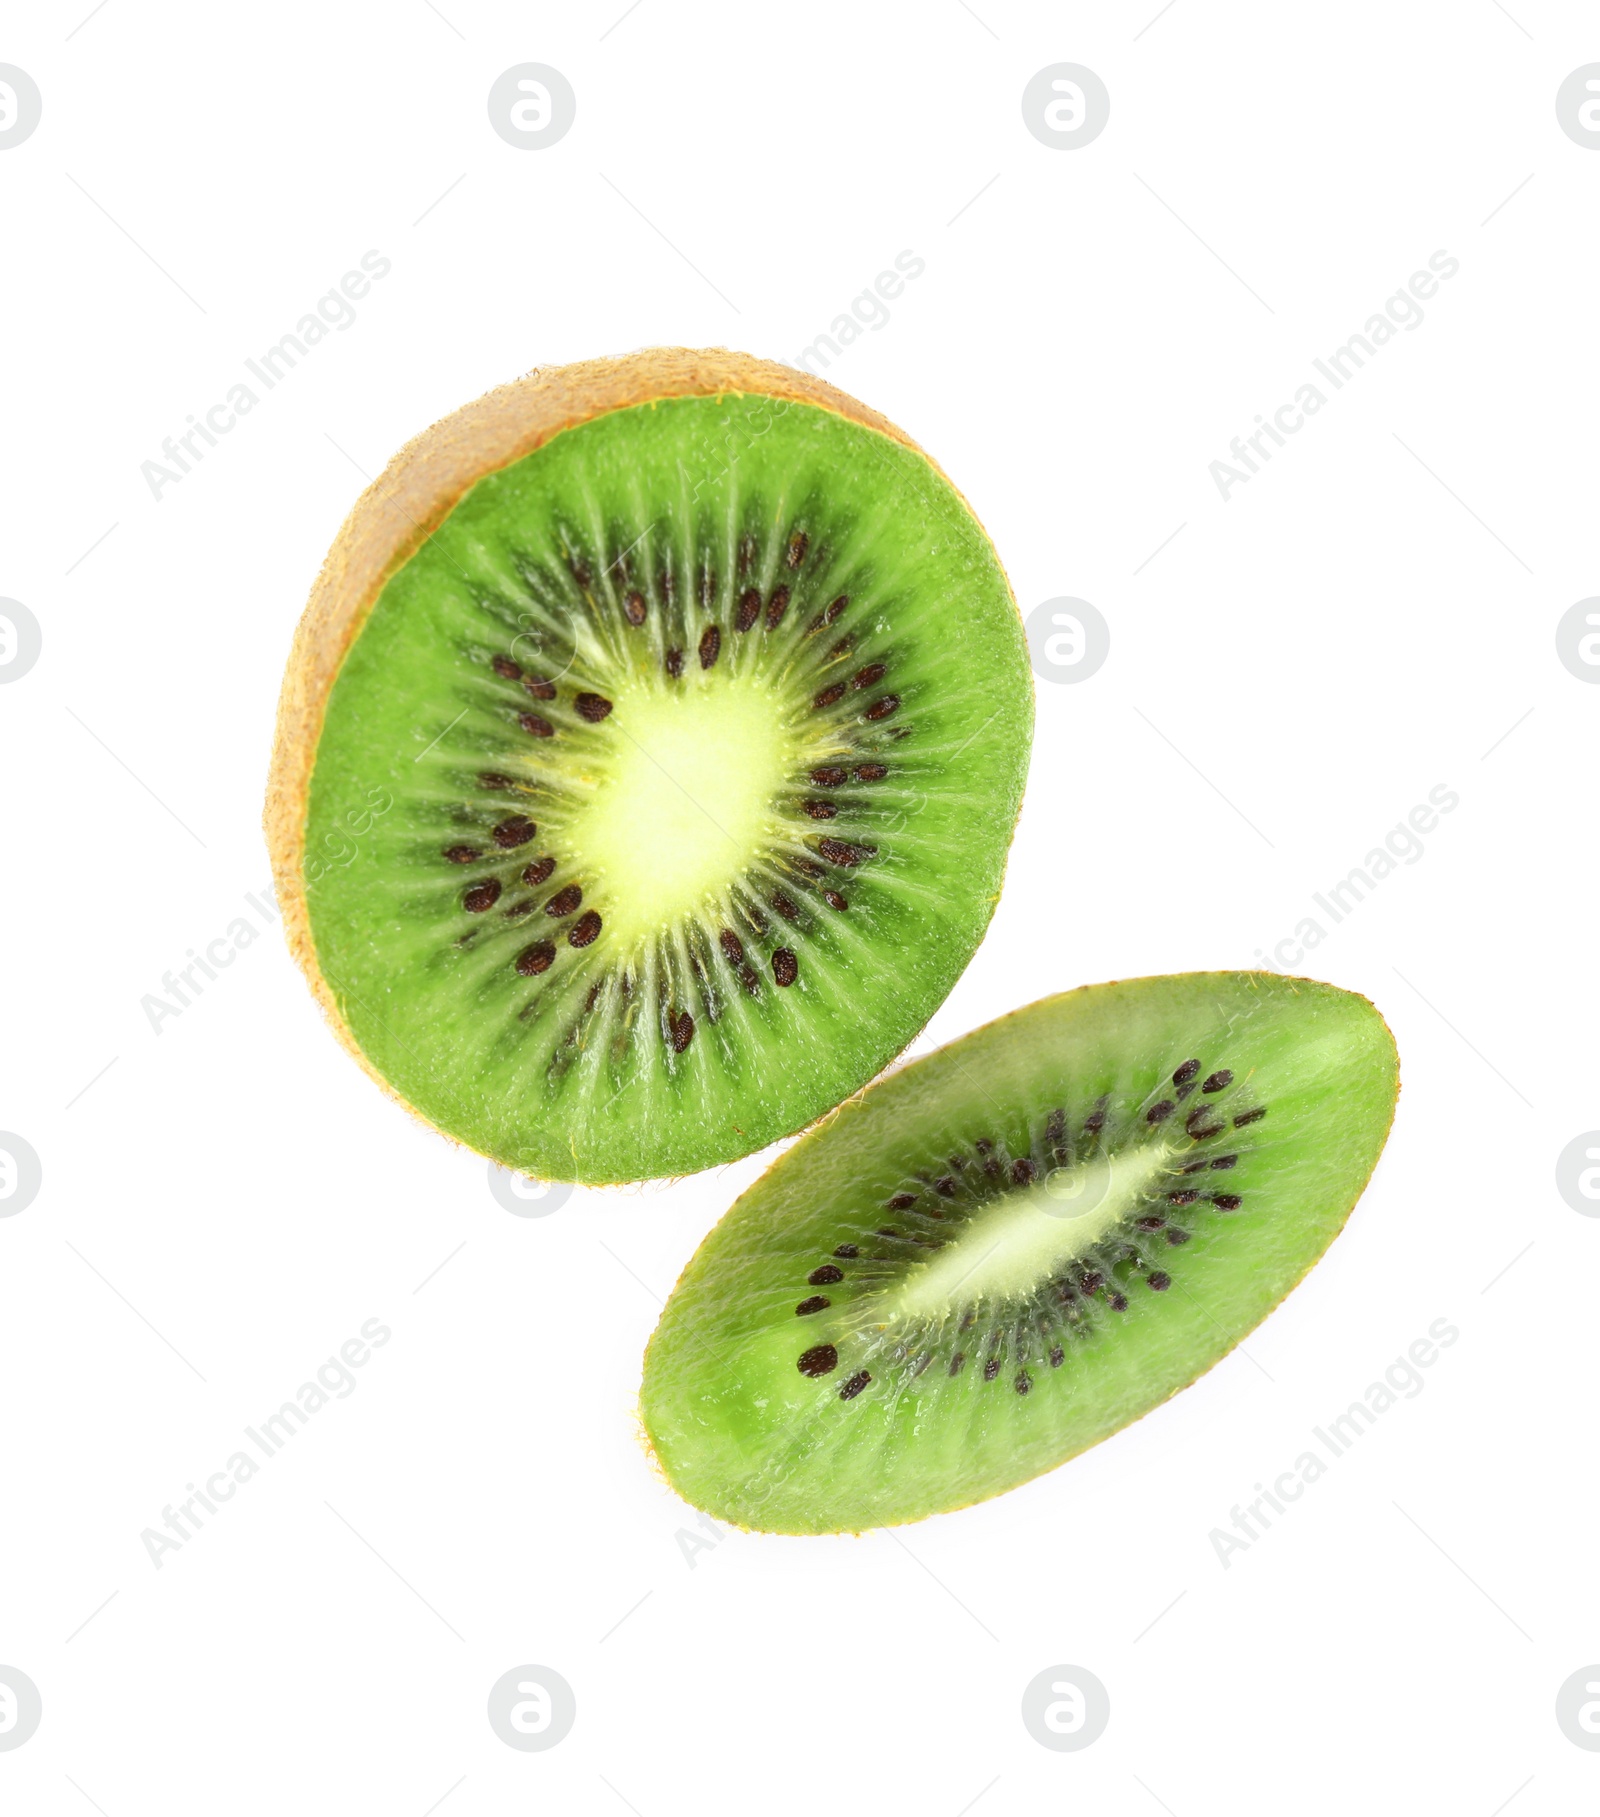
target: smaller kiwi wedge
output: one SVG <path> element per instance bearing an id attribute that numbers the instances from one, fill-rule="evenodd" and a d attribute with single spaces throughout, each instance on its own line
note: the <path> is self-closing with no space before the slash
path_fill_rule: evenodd
<path id="1" fill-rule="evenodd" d="M 867 1083 L 915 1036 L 966 966 L 994 911 L 1026 772 L 1034 700 L 1022 624 L 996 553 L 956 487 L 912 440 L 872 409 L 808 374 L 738 353 L 667 348 L 540 370 L 465 407 L 407 446 L 358 503 L 327 560 L 298 631 L 283 689 L 265 821 L 289 943 L 339 1036 L 378 1082 L 438 1129 L 507 1167 L 552 1179 L 611 1184 L 682 1174 L 735 1159 L 806 1125 Z"/>
<path id="2" fill-rule="evenodd" d="M 1106 983 L 1041 1000 L 891 1074 L 788 1150 L 705 1239 L 675 1289 L 647 1351 L 640 1412 L 647 1442 L 670 1484 L 692 1505 L 743 1529 L 810 1535 L 901 1524 L 982 1501 L 1052 1469 L 1166 1401 L 1231 1351 L 1303 1277 L 1337 1235 L 1372 1173 L 1389 1131 L 1398 1093 L 1397 1051 L 1384 1021 L 1367 999 L 1326 984 L 1264 973 L 1214 972 Z"/>

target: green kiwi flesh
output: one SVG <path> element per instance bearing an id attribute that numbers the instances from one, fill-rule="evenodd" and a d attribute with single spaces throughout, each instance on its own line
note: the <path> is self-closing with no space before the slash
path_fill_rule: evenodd
<path id="1" fill-rule="evenodd" d="M 1020 620 L 993 549 L 957 492 L 920 452 L 828 409 L 767 396 L 676 397 L 602 413 L 478 481 L 385 583 L 333 682 L 316 750 L 305 819 L 306 901 L 318 966 L 363 1060 L 429 1122 L 506 1166 L 551 1178 L 620 1182 L 688 1172 L 733 1159 L 796 1130 L 862 1087 L 920 1029 L 965 967 L 992 913 L 1022 792 L 1033 698 Z"/>
<path id="2" fill-rule="evenodd" d="M 804 1535 L 900 1524 L 977 1502 L 1048 1471 L 1158 1406 L 1230 1352 L 1302 1278 L 1338 1233 L 1371 1174 L 1390 1128 L 1398 1087 L 1397 1053 L 1385 1023 L 1366 999 L 1320 983 L 1261 973 L 1211 973 L 1103 984 L 1040 1001 L 892 1074 L 789 1150 L 708 1235 L 674 1291 L 646 1355 L 641 1420 L 669 1483 L 693 1505 L 743 1528 Z"/>

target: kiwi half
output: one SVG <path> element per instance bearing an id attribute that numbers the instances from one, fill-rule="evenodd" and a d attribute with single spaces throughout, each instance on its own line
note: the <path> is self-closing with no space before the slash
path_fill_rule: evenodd
<path id="1" fill-rule="evenodd" d="M 1398 1087 L 1397 1053 L 1385 1023 L 1367 1000 L 1324 984 L 1259 973 L 1215 973 L 1106 984 L 1043 1000 L 894 1073 L 788 1151 L 707 1237 L 675 1289 L 647 1353 L 641 1408 L 646 1435 L 670 1483 L 691 1503 L 732 1524 L 781 1533 L 821 1533 L 903 1523 L 979 1501 L 1051 1469 L 1162 1403 L 1228 1353 L 1298 1282 L 1336 1236 L 1372 1172 L 1391 1123 Z"/>
<path id="2" fill-rule="evenodd" d="M 736 1158 L 799 1128 L 858 1089 L 915 1035 L 966 965 L 993 911 L 1024 783 L 1033 695 L 1019 615 L 995 553 L 961 496 L 928 457 L 884 419 L 821 381 L 747 356 L 668 350 L 538 372 L 471 405 L 410 445 L 359 502 L 327 562 L 299 631 L 283 692 L 266 824 L 291 945 L 340 1036 L 377 1079 L 439 1129 L 513 1169 L 594 1183 L 678 1174 Z"/>

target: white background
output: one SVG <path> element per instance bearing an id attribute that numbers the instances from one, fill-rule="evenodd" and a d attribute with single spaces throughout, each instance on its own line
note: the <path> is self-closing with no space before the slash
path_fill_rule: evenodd
<path id="1" fill-rule="evenodd" d="M 925 4 L 515 6 L 475 0 L 239 7 L 84 0 L 8 7 L 0 49 L 44 94 L 39 131 L 1 156 L 5 385 L 0 586 L 43 624 L 39 665 L 0 695 L 5 904 L 0 1123 L 38 1148 L 44 1189 L 0 1230 L 1 1659 L 40 1685 L 44 1724 L 0 1765 L 7 1813 L 594 1811 L 1167 1812 L 1593 1809 L 1599 1764 L 1556 1726 L 1556 1688 L 1600 1654 L 1593 1558 L 1593 1316 L 1600 1233 L 1555 1191 L 1557 1152 L 1600 1121 L 1592 951 L 1596 690 L 1557 662 L 1555 622 L 1596 584 L 1596 214 L 1600 160 L 1558 130 L 1555 89 L 1600 50 L 1594 10 L 1574 0 L 1218 1 Z M 548 1219 L 513 1219 L 489 1196 L 484 1167 L 387 1103 L 328 1035 L 274 930 L 157 1035 L 140 1004 L 267 881 L 258 817 L 282 661 L 316 566 L 364 480 L 428 422 L 528 367 L 658 343 L 723 344 L 790 360 L 907 248 L 927 269 L 826 374 L 900 423 L 943 463 L 992 532 L 1025 611 L 1058 594 L 1092 600 L 1111 624 L 1110 661 L 1081 686 L 1041 683 L 1030 791 L 994 928 L 919 1048 L 1053 990 L 1117 976 L 1255 964 L 1437 784 L 1460 805 L 1299 967 L 1372 996 L 1396 1031 L 1405 1085 L 1390 1147 L 1346 1234 L 1283 1309 L 1193 1389 L 1069 1467 L 977 1509 L 861 1539 L 709 1538 L 648 1467 L 632 1422 L 642 1346 L 691 1249 L 771 1155 L 658 1189 L 582 1192 Z M 337 1401 L 158 1572 L 139 1537 L 371 1317 L 394 1334 Z M 1442 248 L 1461 271 L 1256 478 L 1222 499 L 1207 469 Z M 158 502 L 139 471 L 372 248 L 394 267 L 335 333 Z M 1222 1567 L 1210 1535 L 1438 1318 L 1461 1338 L 1265 1537 Z M 514 150 L 489 129 L 489 84 L 525 60 L 554 64 L 577 91 L 577 125 L 550 150 Z M 490 1683 L 532 1661 L 573 1684 L 577 1726 L 545 1754 L 506 1749 L 484 1718 Z M 1021 1724 L 1022 1687 L 1064 1662 L 1107 1684 L 1111 1725 L 1082 1753 L 1047 1752 Z M 1082 151 L 1047 149 L 1022 124 L 1023 85 L 1062 59 L 1105 79 L 1111 124 Z"/>

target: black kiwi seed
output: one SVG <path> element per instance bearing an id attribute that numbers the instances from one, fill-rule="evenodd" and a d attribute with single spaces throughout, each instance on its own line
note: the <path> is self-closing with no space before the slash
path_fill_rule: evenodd
<path id="1" fill-rule="evenodd" d="M 821 800 L 807 799 L 800 802 L 803 813 L 816 820 L 828 820 L 836 817 L 838 810 L 834 804 Z"/>
<path id="2" fill-rule="evenodd" d="M 935 1189 L 940 1195 L 948 1198 L 955 1196 L 958 1188 L 958 1181 L 952 1176 L 944 1176 L 935 1181 Z"/>
<path id="3" fill-rule="evenodd" d="M 1129 1303 L 1126 1295 L 1118 1291 L 1113 1291 L 1107 1296 L 1109 1304 L 1114 1311 L 1125 1311 Z"/>
<path id="4" fill-rule="evenodd" d="M 837 892 L 830 889 L 822 892 L 825 903 L 833 910 L 842 912 L 848 909 L 848 900 Z"/>
<path id="5" fill-rule="evenodd" d="M 794 901 L 781 891 L 774 891 L 770 899 L 772 907 L 783 918 L 791 923 L 799 921 L 800 911 Z"/>
<path id="6" fill-rule="evenodd" d="M 674 1052 L 680 1054 L 686 1050 L 693 1038 L 695 1027 L 694 1017 L 689 1012 L 673 1010 L 668 1013 L 668 1027 L 670 1043 Z"/>
<path id="7" fill-rule="evenodd" d="M 773 592 L 768 601 L 765 617 L 766 629 L 771 630 L 776 629 L 783 619 L 790 601 L 790 588 L 781 584 Z"/>
<path id="8" fill-rule="evenodd" d="M 837 766 L 823 766 L 810 771 L 810 779 L 816 786 L 833 788 L 843 785 L 849 779 L 849 773 L 845 768 Z"/>
<path id="9" fill-rule="evenodd" d="M 965 1353 L 957 1351 L 952 1355 L 948 1370 L 949 1375 L 953 1377 L 959 1373 L 965 1361 Z"/>
<path id="10" fill-rule="evenodd" d="M 758 975 L 752 966 L 747 964 L 741 969 L 740 976 L 741 985 L 751 997 L 759 997 L 760 991 L 760 983 Z"/>
<path id="11" fill-rule="evenodd" d="M 554 894 L 545 905 L 545 912 L 552 917 L 559 918 L 572 914 L 582 903 L 582 890 L 577 884 L 569 884 Z"/>
<path id="12" fill-rule="evenodd" d="M 592 909 L 585 912 L 572 927 L 568 935 L 569 944 L 575 948 L 584 948 L 596 939 L 602 929 L 602 920 L 598 913 Z M 690 1023 L 690 1033 L 692 1036 L 692 1017 Z"/>
<path id="13" fill-rule="evenodd" d="M 1092 1295 L 1103 1285 L 1104 1277 L 1099 1271 L 1086 1271 L 1081 1277 L 1078 1284 L 1080 1291 L 1086 1295 Z"/>
<path id="14" fill-rule="evenodd" d="M 845 1259 L 853 1259 L 859 1256 L 859 1248 L 856 1244 L 842 1243 L 832 1253 L 837 1257 Z"/>
<path id="15" fill-rule="evenodd" d="M 843 1281 L 844 1277 L 843 1271 L 831 1263 L 826 1263 L 813 1270 L 807 1277 L 808 1284 L 814 1286 L 830 1285 Z"/>
<path id="16" fill-rule="evenodd" d="M 861 848 L 830 837 L 825 837 L 819 841 L 818 848 L 820 855 L 831 863 L 844 867 L 853 867 L 860 864 L 867 853 Z"/>
<path id="17" fill-rule="evenodd" d="M 1166 1242 L 1172 1246 L 1179 1246 L 1186 1243 L 1190 1240 L 1190 1232 L 1181 1228 L 1169 1228 L 1166 1233 Z"/>
<path id="18" fill-rule="evenodd" d="M 840 595 L 833 600 L 822 614 L 822 622 L 827 625 L 832 625 L 842 614 L 848 606 L 849 600 L 848 595 Z"/>
<path id="19" fill-rule="evenodd" d="M 1163 1271 L 1158 1270 L 1152 1272 L 1148 1277 L 1148 1283 L 1153 1291 L 1164 1291 L 1171 1285 L 1171 1277 Z"/>
<path id="20" fill-rule="evenodd" d="M 887 766 L 881 763 L 872 762 L 857 766 L 855 773 L 857 780 L 864 782 L 883 780 L 888 774 Z"/>
<path id="21" fill-rule="evenodd" d="M 537 831 L 536 823 L 524 816 L 514 815 L 498 823 L 492 830 L 492 836 L 496 845 L 504 849 L 513 849 L 530 841 Z"/>
<path id="22" fill-rule="evenodd" d="M 463 844 L 444 848 L 443 855 L 450 863 L 465 864 L 473 862 L 479 858 L 481 854 L 477 848 Z"/>
<path id="23" fill-rule="evenodd" d="M 517 723 L 529 735 L 540 739 L 552 737 L 554 729 L 550 723 L 539 715 L 531 713 L 518 714 Z"/>
<path id="24" fill-rule="evenodd" d="M 1219 1210 L 1230 1211 L 1235 1210 L 1242 1204 L 1242 1196 L 1233 1194 L 1217 1194 L 1212 1196 L 1211 1201 Z"/>
<path id="25" fill-rule="evenodd" d="M 742 966 L 745 959 L 744 947 L 739 937 L 733 930 L 724 928 L 718 936 L 720 946 L 729 963 L 734 966 Z"/>
<path id="26" fill-rule="evenodd" d="M 1219 1171 L 1231 1169 L 1237 1165 L 1238 1156 L 1234 1154 L 1214 1157 L 1209 1163 L 1209 1169 Z"/>
<path id="27" fill-rule="evenodd" d="M 1049 1353 L 1049 1363 L 1052 1368 L 1060 1367 L 1064 1359 L 1064 1352 L 1062 1347 L 1058 1344 L 1052 1347 Z"/>
<path id="28" fill-rule="evenodd" d="M 1103 1127 L 1106 1121 L 1107 1111 L 1102 1107 L 1096 1107 L 1085 1120 L 1083 1129 L 1087 1133 L 1098 1133 Z"/>
<path id="29" fill-rule="evenodd" d="M 1182 1086 L 1193 1080 L 1197 1075 L 1200 1069 L 1200 1061 L 1196 1058 L 1191 1058 L 1180 1065 L 1172 1075 L 1172 1081 L 1175 1086 Z"/>
<path id="30" fill-rule="evenodd" d="M 522 976 L 537 976 L 548 970 L 556 956 L 556 949 L 550 941 L 542 941 L 523 950 L 515 960 L 515 969 Z"/>
<path id="31" fill-rule="evenodd" d="M 699 640 L 698 653 L 702 670 L 708 670 L 715 664 L 720 650 L 721 636 L 719 628 L 714 625 L 708 625 Z"/>
<path id="32" fill-rule="evenodd" d="M 852 677 L 851 686 L 858 691 L 871 686 L 882 678 L 886 671 L 886 665 L 881 662 L 875 662 L 864 667 Z"/>
<path id="33" fill-rule="evenodd" d="M 665 657 L 665 665 L 668 675 L 675 679 L 681 676 L 683 665 L 683 652 L 680 648 L 674 647 L 667 650 Z"/>
<path id="34" fill-rule="evenodd" d="M 530 887 L 537 887 L 543 884 L 553 872 L 555 865 L 554 857 L 545 856 L 525 866 L 521 874 L 522 881 Z"/>
<path id="35" fill-rule="evenodd" d="M 1220 1069 L 1207 1076 L 1202 1085 L 1202 1092 L 1213 1093 L 1222 1090 L 1232 1082 L 1234 1075 L 1230 1069 Z"/>
<path id="36" fill-rule="evenodd" d="M 502 892 L 502 886 L 497 879 L 490 878 L 472 886 L 465 891 L 462 900 L 462 905 L 468 912 L 482 913 L 494 906 Z"/>
<path id="37" fill-rule="evenodd" d="M 857 1372 L 841 1385 L 838 1396 L 842 1400 L 849 1400 L 855 1398 L 870 1382 L 872 1378 L 869 1372 L 863 1370 Z"/>
<path id="38" fill-rule="evenodd" d="M 798 1368 L 801 1373 L 810 1377 L 819 1377 L 828 1373 L 837 1367 L 838 1355 L 836 1348 L 831 1344 L 821 1344 L 804 1351 L 798 1360 Z"/>
<path id="39" fill-rule="evenodd" d="M 1031 1389 L 1032 1384 L 1030 1374 L 1024 1369 L 1019 1369 L 1014 1380 L 1014 1388 L 1016 1393 L 1020 1395 L 1026 1395 Z"/>
<path id="40" fill-rule="evenodd" d="M 886 1209 L 899 1211 L 912 1208 L 916 1203 L 917 1195 L 908 1192 L 894 1194 L 886 1203 Z"/>
<path id="41" fill-rule="evenodd" d="M 577 694 L 574 700 L 575 709 L 584 720 L 590 723 L 600 723 L 613 711 L 613 703 L 607 698 L 596 693 L 584 691 Z"/>
<path id="42" fill-rule="evenodd" d="M 1198 1192 L 1191 1190 L 1183 1190 L 1167 1194 L 1167 1201 L 1171 1204 L 1177 1206 L 1183 1206 L 1195 1203 L 1199 1196 Z"/>
<path id="43" fill-rule="evenodd" d="M 991 1356 L 985 1363 L 983 1371 L 985 1381 L 993 1381 L 998 1374 L 1001 1366 L 1001 1359 L 997 1356 Z"/>
<path id="44" fill-rule="evenodd" d="M 508 919 L 520 919 L 531 913 L 536 905 L 534 899 L 530 897 L 519 901 L 503 911 L 504 917 Z"/>
<path id="45" fill-rule="evenodd" d="M 738 572 L 742 575 L 747 574 L 753 565 L 757 550 L 757 543 L 755 535 L 748 532 L 741 540 L 737 555 Z"/>
<path id="46" fill-rule="evenodd" d="M 495 772 L 483 772 L 478 775 L 478 785 L 485 790 L 500 791 L 512 789 L 515 785 L 513 779 L 501 773 Z"/>
<path id="47" fill-rule="evenodd" d="M 624 597 L 624 612 L 630 624 L 637 627 L 644 623 L 646 615 L 646 604 L 643 594 L 637 590 L 630 590 Z"/>
<path id="48" fill-rule="evenodd" d="M 1233 1125 L 1236 1129 L 1245 1127 L 1258 1121 L 1266 1115 L 1266 1107 L 1262 1106 L 1254 1109 L 1233 1118 Z"/>
<path id="49" fill-rule="evenodd" d="M 1027 1185 L 1035 1179 L 1036 1170 L 1032 1161 L 1025 1156 L 1012 1162 L 1011 1177 L 1017 1185 Z"/>
<path id="50" fill-rule="evenodd" d="M 897 695 L 887 694 L 875 701 L 865 710 L 864 718 L 870 721 L 880 721 L 897 711 L 901 703 Z"/>
<path id="51" fill-rule="evenodd" d="M 820 1295 L 814 1295 L 803 1300 L 796 1305 L 795 1312 L 797 1316 L 807 1316 L 828 1308 L 831 1303 L 827 1297 Z"/>
<path id="52" fill-rule="evenodd" d="M 822 689 L 814 696 L 813 706 L 818 709 L 830 707 L 843 697 L 846 690 L 846 683 L 836 683 Z"/>
<path id="53" fill-rule="evenodd" d="M 1194 1140 L 1206 1140 L 1220 1133 L 1225 1126 L 1222 1122 L 1207 1123 L 1206 1119 L 1211 1113 L 1211 1107 L 1199 1106 L 1190 1112 L 1185 1122 L 1185 1130 Z"/>
<path id="54" fill-rule="evenodd" d="M 511 680 L 521 680 L 523 672 L 517 663 L 507 655 L 500 654 L 492 657 L 492 666 L 495 672 L 502 677 Z"/>
<path id="55" fill-rule="evenodd" d="M 1157 1213 L 1138 1217 L 1136 1223 L 1138 1228 L 1146 1230 L 1155 1230 L 1163 1228 L 1165 1224 L 1165 1218 Z"/>
<path id="56" fill-rule="evenodd" d="M 785 555 L 785 563 L 790 570 L 797 569 L 803 562 L 809 541 L 807 533 L 798 530 L 790 536 Z"/>
<path id="57" fill-rule="evenodd" d="M 785 987 L 792 985 L 798 976 L 798 961 L 792 950 L 787 948 L 779 948 L 773 953 L 772 968 L 775 982 L 780 986 Z"/>
<path id="58" fill-rule="evenodd" d="M 524 689 L 534 698 L 542 700 L 554 700 L 557 696 L 557 689 L 554 683 L 546 679 L 533 676 L 525 675 L 520 678 Z"/>
<path id="59" fill-rule="evenodd" d="M 1175 1108 L 1174 1102 L 1168 1099 L 1164 1099 L 1149 1108 L 1146 1114 L 1146 1122 L 1153 1125 L 1165 1121 L 1172 1113 Z"/>
<path id="60" fill-rule="evenodd" d="M 753 588 L 748 588 L 741 594 L 737 604 L 734 623 L 735 630 L 740 633 L 746 633 L 755 622 L 761 611 L 761 601 L 759 592 Z"/>

